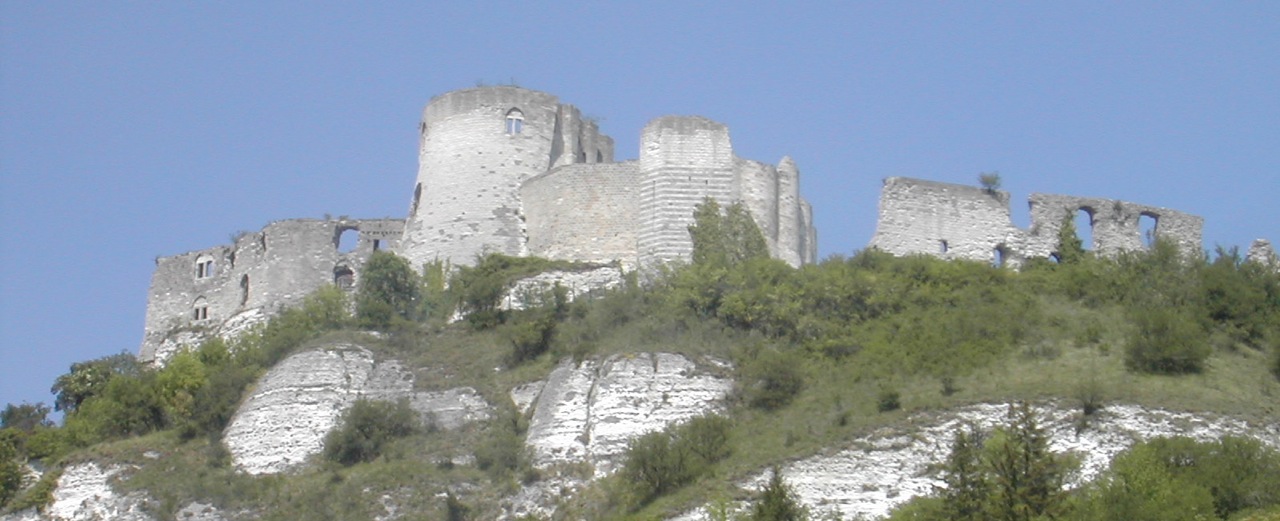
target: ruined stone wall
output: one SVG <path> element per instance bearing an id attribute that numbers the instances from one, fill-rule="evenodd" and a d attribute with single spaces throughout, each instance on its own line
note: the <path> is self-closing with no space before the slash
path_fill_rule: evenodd
<path id="1" fill-rule="evenodd" d="M 1022 232 L 1013 226 L 1009 208 L 1009 195 L 1003 192 L 990 192 L 978 187 L 894 177 L 885 180 L 880 201 L 880 215 L 871 246 L 897 255 L 926 254 L 947 258 L 993 261 L 998 247 L 1020 252 Z"/>
<path id="2" fill-rule="evenodd" d="M 635 161 L 619 163 L 570 164 L 527 180 L 520 191 L 528 233 L 527 252 L 531 255 L 553 259 L 593 262 L 608 262 L 617 260 L 632 268 L 636 263 L 636 227 L 638 208 L 639 165 Z"/>
<path id="3" fill-rule="evenodd" d="M 880 202 L 880 217 L 870 246 L 898 255 L 925 254 L 946 258 L 1017 264 L 1028 258 L 1048 258 L 1056 253 L 1059 231 L 1065 219 L 1073 219 L 1077 211 L 1086 211 L 1091 217 L 1092 245 L 1085 245 L 1102 256 L 1147 248 L 1147 244 L 1141 236 L 1139 219 L 1144 216 L 1155 219 L 1154 236 L 1175 242 L 1183 252 L 1198 254 L 1201 250 L 1203 218 L 1168 209 L 1114 200 L 1033 193 L 1030 198 L 1031 226 L 1029 230 L 1020 229 L 1011 222 L 1008 193 L 970 186 L 903 178 L 885 179 Z"/>
<path id="4" fill-rule="evenodd" d="M 247 321 L 260 321 L 284 307 L 298 304 L 309 294 L 323 286 L 337 282 L 352 288 L 364 263 L 375 249 L 394 249 L 398 244 L 403 222 L 395 219 L 356 220 L 318 220 L 298 219 L 273 222 L 259 232 L 239 234 L 232 244 L 157 259 L 149 294 L 143 341 L 139 356 L 141 360 L 163 362 L 177 350 L 234 329 L 245 327 Z M 357 235 L 351 251 L 339 252 L 339 239 L 348 231 Z"/>
<path id="5" fill-rule="evenodd" d="M 524 256 L 526 235 L 518 188 L 525 180 L 549 170 L 553 165 L 612 161 L 613 141 L 599 132 L 595 123 L 582 117 L 575 107 L 560 104 L 554 95 L 506 85 L 455 91 L 433 98 L 425 108 L 420 131 L 419 171 L 407 221 L 404 243 L 399 252 L 415 265 L 440 258 L 462 265 L 471 264 L 479 253 L 491 252 Z"/>
<path id="6" fill-rule="evenodd" d="M 1154 233 L 1156 237 L 1174 242 L 1182 252 L 1198 254 L 1202 249 L 1203 218 L 1164 208 L 1144 205 L 1109 199 L 1043 194 L 1031 194 L 1030 201 L 1032 227 L 1027 235 L 1026 255 L 1030 257 L 1049 257 L 1056 250 L 1059 231 L 1065 219 L 1073 219 L 1077 212 L 1084 211 L 1090 216 L 1092 244 L 1085 247 L 1103 255 L 1114 255 L 1122 252 L 1146 249 L 1148 243 L 1140 228 L 1140 218 L 1144 216 L 1155 219 Z"/>

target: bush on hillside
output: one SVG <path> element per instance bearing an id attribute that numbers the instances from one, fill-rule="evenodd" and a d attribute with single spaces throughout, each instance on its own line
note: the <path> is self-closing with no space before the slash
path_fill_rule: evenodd
<path id="1" fill-rule="evenodd" d="M 323 454 L 326 459 L 347 466 L 371 461 L 379 457 L 390 442 L 413 434 L 419 430 L 417 414 L 409 405 L 407 401 L 389 402 L 360 399 L 355 402 L 350 409 L 343 414 L 340 424 L 325 437 Z"/>

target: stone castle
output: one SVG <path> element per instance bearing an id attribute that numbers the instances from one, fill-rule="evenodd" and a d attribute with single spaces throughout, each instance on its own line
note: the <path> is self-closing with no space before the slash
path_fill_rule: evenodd
<path id="1" fill-rule="evenodd" d="M 789 157 L 773 165 L 736 157 L 725 125 L 697 116 L 664 116 L 650 121 L 641 132 L 639 160 L 614 162 L 614 141 L 578 110 L 550 94 L 509 86 L 457 90 L 433 98 L 425 108 L 419 129 L 419 169 L 406 219 L 298 219 L 273 222 L 258 232 L 239 234 L 232 244 L 157 259 L 150 290 L 140 360 L 162 362 L 178 349 L 213 335 L 230 336 L 330 283 L 353 290 L 365 260 L 376 250 L 394 251 L 418 266 L 436 259 L 467 266 L 488 252 L 612 265 L 611 271 L 582 282 L 585 286 L 606 286 L 624 270 L 688 259 L 692 246 L 688 230 L 695 206 L 707 197 L 744 204 L 762 231 L 772 256 L 795 266 L 816 261 L 816 237 L 810 205 L 799 195 L 799 171 Z M 1011 222 L 1009 193 L 977 187 L 891 177 L 883 183 L 877 229 L 870 246 L 897 255 L 923 254 L 1017 266 L 1029 258 L 1053 258 L 1061 225 L 1081 211 L 1088 215 L 1093 251 L 1106 255 L 1146 248 L 1155 237 L 1173 241 L 1185 252 L 1201 252 L 1202 218 L 1169 209 L 1106 199 L 1040 194 L 1030 196 L 1031 227 L 1022 230 Z M 1279 264 L 1269 243 L 1259 240 L 1249 252 L 1249 259 Z M 1146 218 L 1150 237 L 1144 240 L 1141 222 Z M 536 281 L 542 285 L 558 279 L 551 274 Z"/>
<path id="2" fill-rule="evenodd" d="M 149 294 L 140 360 L 162 362 L 177 349 L 213 335 L 233 335 L 326 285 L 354 288 L 364 262 L 376 249 L 398 253 L 416 266 L 436 260 L 467 266 L 487 252 L 640 268 L 687 259 L 693 247 L 688 232 L 695 206 L 708 196 L 725 204 L 743 202 L 759 226 L 773 256 L 795 266 L 815 261 L 817 248 L 811 207 L 799 194 L 799 171 L 789 157 L 774 165 L 736 157 L 725 125 L 697 116 L 665 116 L 652 120 L 641 132 L 639 160 L 614 162 L 614 141 L 576 108 L 547 93 L 509 86 L 457 90 L 433 98 L 425 108 L 419 128 L 419 169 L 406 219 L 296 219 L 273 222 L 258 232 L 239 234 L 231 244 L 157 259 Z"/>

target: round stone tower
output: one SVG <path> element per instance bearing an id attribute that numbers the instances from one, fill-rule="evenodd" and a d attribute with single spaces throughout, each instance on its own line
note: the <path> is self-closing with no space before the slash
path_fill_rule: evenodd
<path id="1" fill-rule="evenodd" d="M 417 266 L 439 258 L 461 266 L 473 264 L 477 255 L 492 252 L 514 255 L 526 254 L 526 232 L 519 191 L 523 181 L 561 165 L 613 161 L 613 140 L 599 132 L 596 123 L 583 117 L 575 107 L 560 103 L 554 95 L 513 86 L 495 86 L 454 91 L 431 98 L 424 111 L 420 126 L 419 169 L 399 252 Z"/>

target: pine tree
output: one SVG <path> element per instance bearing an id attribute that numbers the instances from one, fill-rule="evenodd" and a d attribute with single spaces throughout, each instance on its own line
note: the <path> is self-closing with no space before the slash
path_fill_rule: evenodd
<path id="1" fill-rule="evenodd" d="M 979 520 L 985 518 L 985 507 L 991 489 L 982 460 L 983 445 L 987 435 L 975 425 L 970 424 L 967 429 L 961 428 L 956 431 L 945 466 L 944 482 L 947 487 L 941 492 L 944 511 L 948 519 L 956 521 Z"/>
<path id="2" fill-rule="evenodd" d="M 1015 405 L 1011 403 L 1007 416 L 1009 424 L 997 430 L 996 437 L 988 448 L 987 462 L 991 471 L 992 487 L 989 518 L 1004 521 L 1027 521 L 1043 516 L 1052 518 L 1057 514 L 1064 500 L 1063 482 L 1065 478 L 1066 465 L 1049 451 L 1049 435 L 1038 423 L 1035 413 L 1025 401 Z"/>

